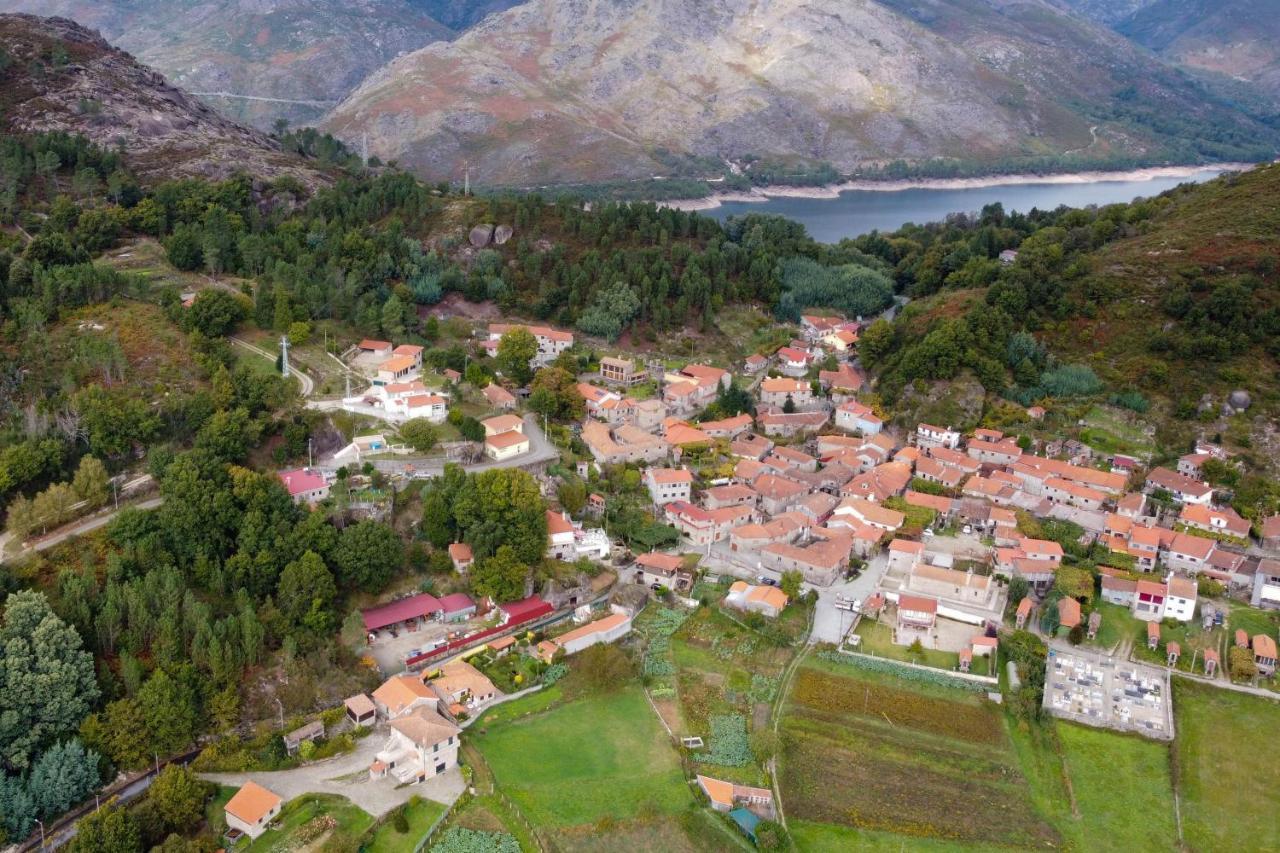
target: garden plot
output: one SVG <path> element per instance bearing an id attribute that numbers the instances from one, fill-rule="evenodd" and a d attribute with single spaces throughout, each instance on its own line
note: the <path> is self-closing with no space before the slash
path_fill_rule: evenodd
<path id="1" fill-rule="evenodd" d="M 770 705 L 776 697 L 781 672 L 796 650 L 790 646 L 778 646 L 773 640 L 737 622 L 713 608 L 700 608 L 682 624 L 670 640 L 671 659 L 676 672 L 676 689 L 681 717 L 685 727 L 679 734 L 703 737 L 707 748 L 688 753 L 698 772 L 748 785 L 763 785 L 767 782 L 749 745 L 750 735 L 768 726 Z"/>
<path id="2" fill-rule="evenodd" d="M 809 836 L 831 835 L 820 827 L 842 828 L 978 844 L 1030 847 L 1058 846 L 1059 834 L 1037 813 L 998 711 L 976 692 L 883 675 L 846 664 L 809 658 L 796 673 L 783 720 L 783 752 L 780 783 L 788 819 L 802 822 Z"/>

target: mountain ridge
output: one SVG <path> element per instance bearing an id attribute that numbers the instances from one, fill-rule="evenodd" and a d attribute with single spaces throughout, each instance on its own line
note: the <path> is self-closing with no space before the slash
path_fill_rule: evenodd
<path id="1" fill-rule="evenodd" d="M 300 157 L 282 151 L 278 143 L 263 133 L 237 124 L 165 80 L 163 76 L 106 42 L 101 36 L 68 19 L 0 13 L 0 48 L 8 61 L 0 64 L 0 128 L 12 133 L 61 132 L 81 135 L 102 147 L 121 150 L 139 177 L 153 181 L 199 176 L 218 179 L 243 171 L 265 179 L 290 177 L 311 188 L 330 181 L 328 174 Z"/>
<path id="2" fill-rule="evenodd" d="M 843 172 L 900 159 L 919 162 L 961 156 L 982 160 L 1055 155 L 1082 149 L 1101 160 L 1118 155 L 1189 160 L 1201 157 L 1232 159 L 1227 149 L 1274 134 L 1204 95 L 1203 90 L 1118 35 L 1039 0 L 886 0 L 849 5 L 833 0 L 704 0 L 644 0 L 628 5 L 608 0 L 534 0 L 487 19 L 451 43 L 435 43 L 393 61 L 370 77 L 326 117 L 321 127 L 348 141 L 368 135 L 371 151 L 431 178 L 458 177 L 468 162 L 482 183 L 518 185 L 641 178 L 756 157 L 832 164 Z"/>
<path id="3" fill-rule="evenodd" d="M 293 124 L 313 123 L 326 109 L 325 103 L 311 105 L 302 102 L 337 102 L 368 75 L 396 56 L 436 40 L 452 38 L 456 31 L 431 17 L 430 8 L 444 9 L 457 20 L 465 21 L 470 13 L 503 4 L 504 0 L 354 0 L 342 4 L 324 0 L 23 0 L 0 0 L 0 12 L 20 12 L 64 17 L 101 32 L 106 39 L 191 92 L 226 92 L 251 98 L 204 96 L 204 100 L 235 120 L 268 130 L 281 117 Z"/>

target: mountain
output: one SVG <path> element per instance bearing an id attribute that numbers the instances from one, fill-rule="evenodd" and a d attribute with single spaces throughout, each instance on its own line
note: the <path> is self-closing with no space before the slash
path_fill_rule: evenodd
<path id="1" fill-rule="evenodd" d="M 409 0 L 413 7 L 457 32 L 461 32 L 473 26 L 489 15 L 506 10 L 518 4 L 519 0 Z"/>
<path id="2" fill-rule="evenodd" d="M 1096 22 L 1109 26 L 1113 26 L 1147 6 L 1158 0 L 1059 0 L 1060 5 Z"/>
<path id="3" fill-rule="evenodd" d="M 272 138 L 227 119 L 84 27 L 66 19 L 7 14 L 0 16 L 0 130 L 11 132 L 63 131 L 84 136 L 104 147 L 120 147 L 141 179 L 162 180 L 188 176 L 225 177 L 239 170 L 264 178 L 291 176 L 312 187 L 327 181 L 326 176 L 299 157 L 283 152 Z"/>
<path id="4" fill-rule="evenodd" d="M 368 75 L 394 57 L 439 39 L 453 37 L 453 30 L 431 16 L 426 7 L 439 7 L 457 21 L 496 5 L 490 0 L 251 0 L 0 0 L 0 11 L 25 12 L 66 17 L 100 31 L 103 36 L 187 90 L 196 93 L 230 117 L 266 129 L 279 117 L 298 125 L 312 123 Z M 242 97 L 223 97 L 208 93 L 228 93 Z"/>
<path id="5" fill-rule="evenodd" d="M 1280 115 L 1280 0 L 1156 0 L 1115 23 L 1117 31 L 1202 78 L 1219 91 L 1254 105 L 1271 114 Z"/>
<path id="6" fill-rule="evenodd" d="M 1115 33 L 1040 0 L 632 0 L 534 0 L 485 20 L 453 42 L 431 44 L 375 73 L 325 119 L 322 126 L 349 141 L 368 133 L 371 151 L 434 178 L 458 177 L 466 161 L 483 183 L 514 184 L 631 179 L 677 171 L 682 158 L 763 158 L 830 162 L 844 172 L 897 159 L 921 162 L 943 156 L 988 163 L 1073 154 L 1093 161 L 1240 156 L 1256 139 L 1273 151 L 1274 133 L 1244 118 Z"/>

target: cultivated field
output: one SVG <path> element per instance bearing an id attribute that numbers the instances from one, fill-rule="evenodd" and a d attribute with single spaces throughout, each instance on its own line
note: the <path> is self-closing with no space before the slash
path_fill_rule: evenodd
<path id="1" fill-rule="evenodd" d="M 862 845 L 864 832 L 897 834 L 898 845 L 923 837 L 967 843 L 1043 847 L 1060 843 L 1059 833 L 1036 812 L 998 708 L 971 691 L 908 682 L 849 666 L 810 658 L 796 674 L 783 720 L 782 790 L 788 820 L 802 821 L 799 838 L 812 840 L 814 849 L 825 849 L 827 838 Z M 839 828 L 860 830 L 852 836 Z M 868 844 L 879 836 L 866 836 Z"/>

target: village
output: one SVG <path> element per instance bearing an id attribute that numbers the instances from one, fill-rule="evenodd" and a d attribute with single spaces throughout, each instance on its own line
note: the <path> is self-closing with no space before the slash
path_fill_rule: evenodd
<path id="1" fill-rule="evenodd" d="M 360 754 L 359 785 L 382 793 L 346 794 L 386 808 L 405 801 L 409 787 L 447 803 L 464 787 L 459 752 L 466 728 L 488 709 L 554 684 L 567 659 L 599 644 L 651 644 L 638 624 L 655 614 L 706 607 L 758 628 L 799 615 L 812 639 L 850 659 L 874 659 L 969 684 L 997 702 L 1018 686 L 1017 669 L 1000 647 L 1011 632 L 1031 632 L 1048 646 L 1042 708 L 1051 716 L 1167 741 L 1175 737 L 1172 676 L 1269 695 L 1275 689 L 1276 635 L 1254 616 L 1280 606 L 1280 516 L 1249 523 L 1199 477 L 1206 462 L 1232 464 L 1220 446 L 1202 441 L 1169 466 L 1094 451 L 1081 441 L 1037 437 L 1050 413 L 1038 405 L 1025 409 L 1025 428 L 1015 432 L 924 423 L 895 428 L 879 409 L 856 357 L 860 322 L 807 314 L 794 341 L 727 367 L 605 355 L 572 378 L 585 417 L 569 425 L 570 442 L 539 456 L 529 440 L 544 421 L 528 412 L 528 390 L 494 382 L 465 391 L 462 374 L 445 370 L 438 385 L 423 384 L 422 348 L 365 339 L 348 357 L 372 384 L 340 401 L 341 409 L 383 421 L 389 434 L 360 435 L 323 465 L 278 472 L 295 502 L 322 504 L 346 465 L 400 457 L 388 471 L 404 482 L 438 471 L 396 442 L 394 429 L 417 418 L 442 425 L 459 399 L 471 399 L 484 435 L 467 452 L 446 448 L 447 459 L 475 468 L 520 466 L 534 473 L 552 505 L 566 475 L 593 487 L 577 512 L 548 507 L 545 555 L 551 561 L 597 568 L 533 587 L 513 602 L 474 596 L 463 590 L 475 558 L 465 541 L 447 546 L 454 591 L 410 593 L 362 611 L 368 653 L 385 679 L 376 689 L 346 699 L 344 725 L 376 731 Z M 772 790 L 697 773 L 696 786 L 751 839 L 759 821 L 776 819 Z M 285 801 L 266 778 L 248 779 L 225 807 L 229 839 L 262 834 Z M 647 518 L 668 532 L 654 549 L 609 530 L 618 471 L 635 471 Z M 537 348 L 530 371 L 564 363 L 575 348 L 574 334 L 532 325 Z M 514 325 L 493 323 L 477 333 L 477 351 L 493 356 Z M 688 750 L 703 746 L 704 732 L 673 730 L 659 709 L 664 727 Z M 312 725 L 285 735 L 289 747 L 325 733 Z"/>

